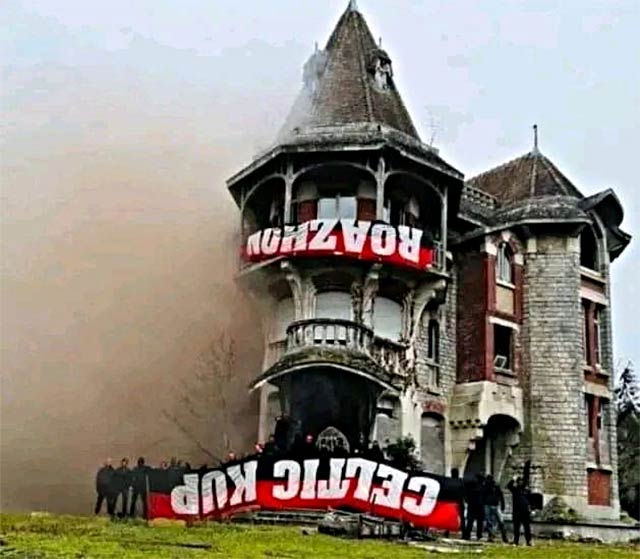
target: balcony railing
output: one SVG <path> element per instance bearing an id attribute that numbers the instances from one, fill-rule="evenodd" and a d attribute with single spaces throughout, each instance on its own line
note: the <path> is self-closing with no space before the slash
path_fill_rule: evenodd
<path id="1" fill-rule="evenodd" d="M 375 336 L 371 350 L 372 356 L 376 362 L 388 371 L 397 375 L 403 375 L 406 350 L 406 347 L 402 344 Z"/>
<path id="2" fill-rule="evenodd" d="M 364 326 L 348 320 L 330 319 L 313 319 L 300 321 L 291 324 L 287 330 L 287 351 L 291 351 L 299 348 L 311 346 L 336 346 L 370 354 L 373 340 L 373 331 Z"/>
<path id="3" fill-rule="evenodd" d="M 309 347 L 343 348 L 361 353 L 370 357 L 379 365 L 391 374 L 403 376 L 405 372 L 404 364 L 406 348 L 403 344 L 376 337 L 371 329 L 363 325 L 348 320 L 334 319 L 313 319 L 294 322 L 287 328 L 286 353 Z"/>

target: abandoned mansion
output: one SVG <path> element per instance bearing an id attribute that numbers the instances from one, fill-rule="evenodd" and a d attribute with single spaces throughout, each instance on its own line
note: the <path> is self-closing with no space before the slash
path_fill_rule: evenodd
<path id="1" fill-rule="evenodd" d="M 422 142 L 395 84 L 392 59 L 375 39 L 353 0 L 336 25 L 324 49 L 316 49 L 303 68 L 303 88 L 274 144 L 227 182 L 241 215 L 242 258 L 238 281 L 251 294 L 264 326 L 265 348 L 263 367 L 250 386 L 259 397 L 259 436 L 262 441 L 272 432 L 275 418 L 283 413 L 294 419 L 302 433 L 312 433 L 322 445 L 339 440 L 349 448 L 412 436 L 426 471 L 449 475 L 454 467 L 464 476 L 488 472 L 504 483 L 530 459 L 532 490 L 542 493 L 546 504 L 556 496 L 587 519 L 619 517 L 615 417 L 612 400 L 613 365 L 609 266 L 627 246 L 631 237 L 620 228 L 624 210 L 612 189 L 586 197 L 535 145 L 531 151 L 469 180 L 443 159 L 437 149 Z"/>

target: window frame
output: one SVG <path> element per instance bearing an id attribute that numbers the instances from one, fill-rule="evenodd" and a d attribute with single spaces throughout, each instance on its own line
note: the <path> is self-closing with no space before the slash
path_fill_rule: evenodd
<path id="1" fill-rule="evenodd" d="M 316 219 L 337 219 L 354 220 L 358 219 L 358 197 L 350 194 L 337 194 L 333 196 L 319 196 L 317 199 Z M 327 202 L 329 201 L 333 201 L 333 210 L 332 215 L 321 216 L 321 209 L 323 202 Z M 346 205 L 346 200 L 352 200 L 353 202 L 352 215 L 340 215 Z"/>
<path id="2" fill-rule="evenodd" d="M 374 298 L 371 320 L 372 328 L 376 337 L 396 343 L 401 343 L 403 336 L 403 318 L 404 308 L 402 304 L 390 297 L 386 297 L 383 295 L 378 295 Z M 382 300 L 390 302 L 396 307 L 399 313 L 399 329 L 397 335 L 394 337 L 390 337 L 378 327 L 381 326 L 376 323 L 377 308 L 379 308 L 379 301 L 383 301 Z"/>
<path id="3" fill-rule="evenodd" d="M 596 367 L 601 367 L 602 361 L 602 308 L 596 305 L 594 309 L 593 318 L 593 325 L 594 333 L 593 337 L 594 341 L 594 346 L 593 350 L 594 354 L 594 361 L 593 365 Z"/>
<path id="4" fill-rule="evenodd" d="M 514 373 L 515 371 L 515 329 L 503 324 L 493 323 L 493 343 L 494 347 L 493 358 L 493 365 L 494 371 L 496 370 L 501 372 Z M 502 329 L 507 332 L 509 332 L 509 351 L 508 355 L 499 354 L 496 341 L 497 341 L 497 329 Z M 498 366 L 496 362 L 499 357 L 504 357 L 506 360 L 505 366 Z"/>
<path id="5" fill-rule="evenodd" d="M 427 325 L 427 359 L 430 363 L 438 365 L 440 364 L 440 322 L 436 317 L 430 316 Z"/>
<path id="6" fill-rule="evenodd" d="M 496 257 L 495 271 L 496 277 L 496 283 L 505 286 L 512 288 L 515 288 L 514 273 L 514 252 L 510 245 L 505 240 L 499 244 Z M 508 270 L 508 279 L 505 279 L 505 271 Z"/>

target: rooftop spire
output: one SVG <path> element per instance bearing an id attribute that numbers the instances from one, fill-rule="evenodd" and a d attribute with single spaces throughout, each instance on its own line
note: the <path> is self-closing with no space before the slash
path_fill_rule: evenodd
<path id="1" fill-rule="evenodd" d="M 537 155 L 540 153 L 538 145 L 538 125 L 534 123 L 533 127 L 534 139 L 534 144 L 532 152 L 533 154 Z"/>
<path id="2" fill-rule="evenodd" d="M 324 49 L 319 50 L 305 66 L 304 79 L 305 86 L 289 115 L 282 132 L 290 131 L 299 128 L 309 129 L 358 125 L 381 125 L 398 130 L 419 140 L 417 131 L 394 83 L 391 62 L 388 55 L 379 46 L 357 5 L 355 0 L 350 0 L 347 9 L 341 16 Z"/>

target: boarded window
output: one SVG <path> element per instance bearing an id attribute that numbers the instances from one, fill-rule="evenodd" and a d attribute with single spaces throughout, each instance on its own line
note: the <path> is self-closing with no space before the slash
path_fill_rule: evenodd
<path id="1" fill-rule="evenodd" d="M 590 470 L 588 473 L 588 505 L 610 506 L 611 482 L 611 475 L 608 471 Z"/>
<path id="2" fill-rule="evenodd" d="M 441 416 L 434 414 L 424 413 L 421 419 L 421 459 L 426 471 L 430 473 L 440 474 L 444 474 L 445 466 L 444 437 L 444 422 Z"/>

